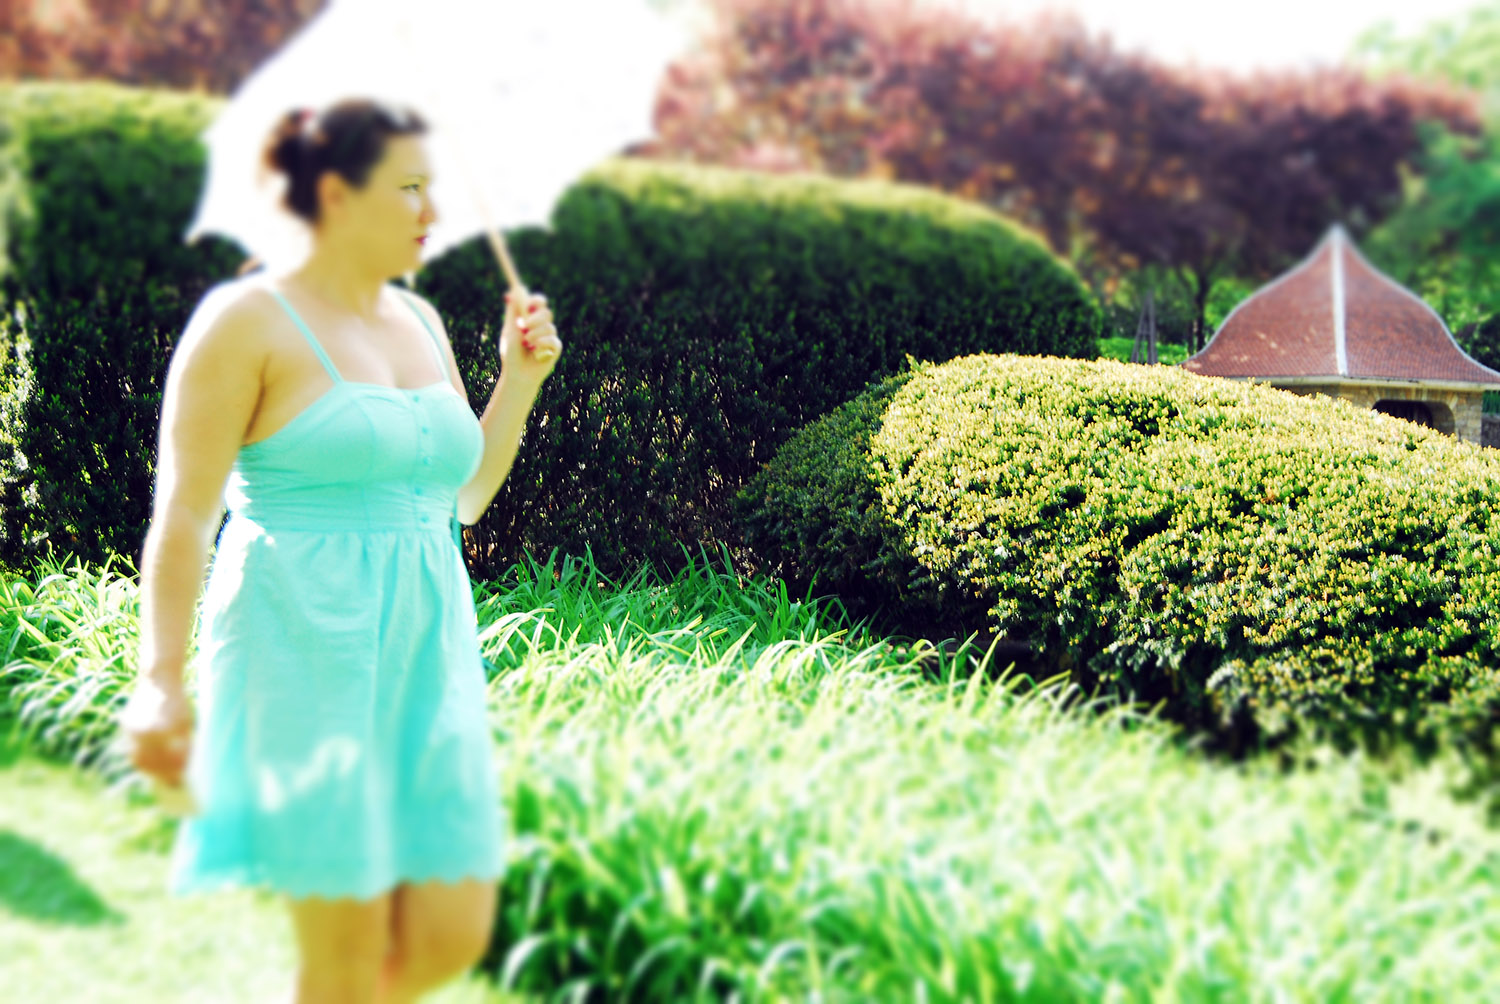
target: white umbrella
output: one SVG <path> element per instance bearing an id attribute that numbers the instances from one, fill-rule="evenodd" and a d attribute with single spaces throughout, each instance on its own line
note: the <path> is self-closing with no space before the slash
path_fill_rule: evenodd
<path id="1" fill-rule="evenodd" d="M 649 136 L 655 95 L 665 65 L 682 49 L 683 31 L 642 0 L 420 0 L 333 0 L 327 8 L 242 83 L 203 135 L 209 158 L 205 188 L 186 240 L 210 233 L 227 237 L 273 268 L 295 266 L 311 245 L 309 228 L 279 206 L 285 178 L 264 175 L 259 164 L 262 145 L 277 121 L 295 107 L 321 108 L 347 97 L 367 97 L 415 108 L 431 125 L 427 140 L 434 176 L 430 191 L 439 217 L 424 248 L 424 262 L 480 234 L 486 234 L 514 292 L 524 292 L 499 228 L 548 223 L 556 198 L 581 173 L 627 144 Z"/>

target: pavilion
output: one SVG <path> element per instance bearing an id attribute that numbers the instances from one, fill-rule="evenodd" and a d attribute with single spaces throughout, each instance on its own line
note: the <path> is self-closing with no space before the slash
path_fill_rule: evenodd
<path id="1" fill-rule="evenodd" d="M 1196 374 L 1260 381 L 1299 394 L 1321 393 L 1350 400 L 1358 405 L 1427 425 L 1465 441 L 1481 442 L 1483 393 L 1500 389 L 1500 374 L 1471 358 L 1457 344 L 1444 322 L 1424 301 L 1376 269 L 1360 253 L 1341 226 L 1335 225 L 1302 263 L 1248 297 L 1231 312 L 1204 349 L 1181 364 Z"/>

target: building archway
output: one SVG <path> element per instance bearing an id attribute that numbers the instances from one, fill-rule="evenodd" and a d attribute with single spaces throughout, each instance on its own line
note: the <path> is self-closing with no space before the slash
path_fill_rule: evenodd
<path id="1" fill-rule="evenodd" d="M 1388 399 L 1382 399 L 1375 402 L 1372 410 L 1431 428 L 1449 435 L 1454 435 L 1456 424 L 1452 410 L 1443 402 Z"/>

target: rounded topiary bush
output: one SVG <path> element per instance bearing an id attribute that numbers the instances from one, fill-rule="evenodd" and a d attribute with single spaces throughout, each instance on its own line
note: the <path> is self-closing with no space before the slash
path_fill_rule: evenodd
<path id="1" fill-rule="evenodd" d="M 1500 522 L 1489 513 L 1500 479 L 1500 455 L 1337 401 L 1157 368 L 1115 363 L 980 355 L 914 369 L 881 383 L 799 432 L 739 498 L 747 536 L 766 566 L 800 585 L 813 581 L 902 630 L 951 633 L 977 630 L 1029 642 L 1048 666 L 1145 700 L 1165 699 L 1174 716 L 1233 738 L 1286 733 L 1313 719 L 1339 738 L 1389 735 L 1392 728 L 1426 742 L 1457 725 L 1467 740 L 1486 746 L 1500 708 L 1494 670 L 1500 647 Z"/>

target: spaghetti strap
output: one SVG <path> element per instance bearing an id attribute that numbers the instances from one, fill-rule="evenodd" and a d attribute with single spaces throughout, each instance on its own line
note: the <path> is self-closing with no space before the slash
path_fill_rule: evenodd
<path id="1" fill-rule="evenodd" d="M 268 286 L 266 288 L 278 301 L 305 337 L 317 355 L 324 367 L 336 383 L 342 383 L 343 379 L 308 326 L 280 293 Z"/>
<path id="2" fill-rule="evenodd" d="M 429 334 L 439 369 L 446 381 L 449 371 L 447 362 L 444 356 L 438 336 L 431 326 L 423 313 L 418 307 L 413 296 L 398 290 L 399 295 L 406 301 Z"/>

